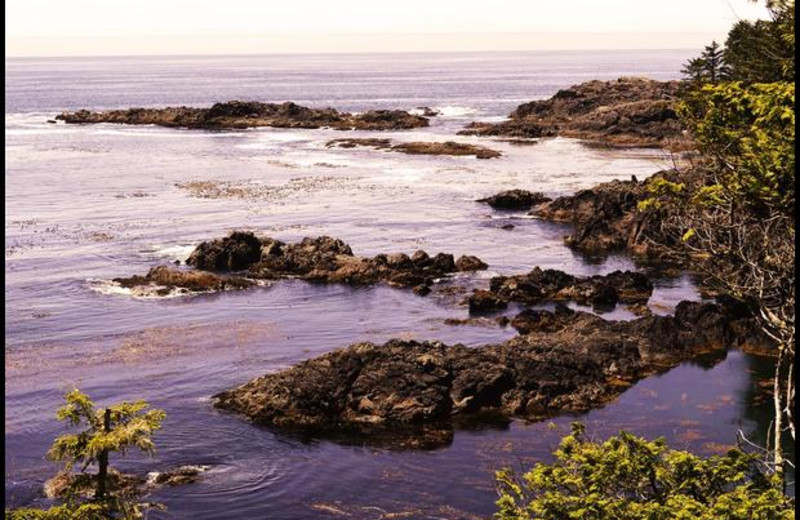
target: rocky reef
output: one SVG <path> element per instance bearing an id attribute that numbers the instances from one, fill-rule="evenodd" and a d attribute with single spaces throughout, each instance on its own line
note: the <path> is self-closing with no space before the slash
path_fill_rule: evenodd
<path id="1" fill-rule="evenodd" d="M 517 302 L 530 305 L 545 302 L 562 302 L 573 301 L 580 304 L 591 305 L 598 310 L 610 310 L 619 303 L 638 304 L 647 302 L 652 294 L 653 285 L 647 276 L 642 273 L 630 271 L 617 271 L 604 275 L 598 275 L 587 277 L 577 277 L 561 271 L 551 269 L 543 270 L 538 267 L 526 274 L 511 276 L 497 276 L 490 279 L 490 290 L 477 290 L 467 300 L 471 313 L 489 312 L 506 308 L 509 302 Z"/>
<path id="2" fill-rule="evenodd" d="M 668 209 L 653 207 L 643 210 L 639 207 L 641 202 L 654 196 L 650 187 L 661 180 L 675 180 L 676 173 L 671 170 L 663 170 L 641 182 L 634 178 L 628 181 L 617 180 L 600 184 L 592 188 L 579 191 L 572 195 L 560 197 L 536 206 L 530 214 L 546 220 L 569 223 L 574 227 L 573 233 L 565 238 L 566 245 L 588 256 L 600 256 L 617 251 L 626 251 L 639 258 L 662 261 L 668 260 L 679 265 L 680 261 L 668 246 L 676 240 L 661 229 L 661 222 L 667 217 Z"/>
<path id="3" fill-rule="evenodd" d="M 408 142 L 392 145 L 390 139 L 372 138 L 344 138 L 332 140 L 326 143 L 327 147 L 353 148 L 358 146 L 369 147 L 413 155 L 438 155 L 467 156 L 472 155 L 479 159 L 490 159 L 502 156 L 501 152 L 481 146 L 451 141 L 439 142 Z"/>
<path id="4" fill-rule="evenodd" d="M 213 399 L 216 407 L 244 415 L 256 423 L 289 432 L 403 448 L 432 448 L 448 444 L 457 425 L 475 421 L 509 420 L 514 417 L 538 419 L 565 412 L 580 412 L 607 403 L 638 379 L 704 353 L 718 352 L 747 341 L 750 328 L 745 320 L 715 304 L 682 302 L 671 317 L 654 316 L 628 321 L 607 321 L 594 315 L 559 307 L 554 314 L 542 310 L 515 317 L 516 326 L 525 333 L 504 343 L 474 348 L 439 343 L 393 340 L 383 345 L 360 343 L 312 359 L 285 370 L 259 377 L 241 386 L 216 394 Z"/>
<path id="5" fill-rule="evenodd" d="M 238 129 L 256 127 L 301 128 L 305 129 L 328 128 L 340 130 L 403 130 L 429 126 L 429 119 L 400 110 L 376 110 L 355 114 L 340 112 L 332 108 L 317 109 L 301 106 L 291 102 L 279 104 L 250 101 L 230 101 L 216 104 L 209 108 L 179 107 L 155 108 L 135 108 L 97 112 L 82 110 L 62 113 L 55 118 L 68 123 L 113 123 L 208 129 Z"/>
<path id="6" fill-rule="evenodd" d="M 477 202 L 485 203 L 495 209 L 512 210 L 528 210 L 535 206 L 552 200 L 541 193 L 518 189 L 514 189 L 501 192 L 489 197 L 477 200 Z"/>
<path id="7" fill-rule="evenodd" d="M 680 85 L 678 81 L 661 82 L 643 78 L 622 78 L 612 81 L 590 81 L 559 91 L 550 99 L 530 102 L 520 105 L 509 116 L 508 120 L 496 124 L 472 122 L 459 135 L 499 136 L 517 138 L 530 138 L 560 136 L 602 141 L 609 144 L 628 146 L 669 146 L 669 141 L 682 139 L 682 131 L 674 109 Z"/>
<path id="8" fill-rule="evenodd" d="M 145 276 L 118 278 L 113 280 L 123 287 L 138 291 L 155 290 L 167 294 L 177 289 L 187 292 L 199 292 L 245 288 L 254 285 L 254 280 L 273 280 L 290 277 L 321 283 L 339 283 L 351 285 L 370 285 L 383 282 L 396 287 L 413 288 L 415 293 L 422 295 L 430 293 L 430 287 L 437 280 L 457 272 L 466 272 L 486 269 L 488 265 L 475 256 L 463 255 L 456 259 L 452 254 L 441 253 L 431 256 L 421 249 L 410 256 L 404 253 L 382 254 L 369 258 L 355 256 L 349 245 L 338 239 L 326 236 L 304 239 L 297 243 L 289 244 L 267 237 L 258 237 L 250 232 L 235 231 L 223 238 L 204 242 L 197 246 L 186 262 L 196 270 L 187 270 L 164 266 L 155 267 Z"/>

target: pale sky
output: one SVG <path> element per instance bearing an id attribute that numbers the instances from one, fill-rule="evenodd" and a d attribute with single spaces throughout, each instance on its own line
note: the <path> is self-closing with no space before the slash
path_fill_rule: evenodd
<path id="1" fill-rule="evenodd" d="M 745 0 L 285 0 L 6 0 L 6 56 L 24 56 L 176 54 L 245 54 L 325 52 L 396 52 L 588 49 L 644 49 L 697 48 L 714 39 L 723 41 L 730 26 L 739 19 L 767 18 L 762 1 L 757 4 Z"/>

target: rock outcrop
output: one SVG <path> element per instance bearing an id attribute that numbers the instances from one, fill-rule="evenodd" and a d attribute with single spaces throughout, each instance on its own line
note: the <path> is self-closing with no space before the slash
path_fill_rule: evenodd
<path id="1" fill-rule="evenodd" d="M 501 152 L 481 146 L 451 141 L 439 142 L 408 142 L 392 145 L 390 139 L 372 138 L 344 138 L 332 140 L 326 143 L 326 147 L 353 148 L 359 146 L 368 147 L 414 155 L 431 155 L 474 156 L 479 159 L 490 159 L 502 156 Z"/>
<path id="2" fill-rule="evenodd" d="M 629 181 L 613 181 L 600 184 L 592 188 L 579 191 L 573 195 L 560 197 L 536 206 L 530 214 L 546 220 L 570 223 L 574 226 L 574 232 L 565 239 L 566 245 L 589 256 L 602 256 L 608 253 L 625 250 L 641 258 L 679 260 L 666 245 L 673 243 L 675 238 L 667 236 L 660 228 L 660 222 L 667 217 L 666 210 L 652 209 L 641 211 L 638 203 L 653 196 L 648 188 L 654 181 L 674 179 L 675 171 L 667 170 L 657 173 L 642 182 L 634 178 Z"/>
<path id="3" fill-rule="evenodd" d="M 430 287 L 436 280 L 458 272 L 467 272 L 487 269 L 488 265 L 475 256 L 467 255 L 456 258 L 452 254 L 439 253 L 434 256 L 420 250 L 409 256 L 403 253 L 381 254 L 371 258 L 355 256 L 349 245 L 338 239 L 326 236 L 304 239 L 297 243 L 289 244 L 267 237 L 260 238 L 250 232 L 234 231 L 226 237 L 204 242 L 197 246 L 185 263 L 197 270 L 186 270 L 161 266 L 153 268 L 147 275 L 113 280 L 123 287 L 141 291 L 153 287 L 167 294 L 176 288 L 191 292 L 246 288 L 256 284 L 255 280 L 272 280 L 289 277 L 303 279 L 311 282 L 368 285 L 384 282 L 396 287 L 413 288 L 416 294 L 424 295 L 430 292 Z"/>
<path id="4" fill-rule="evenodd" d="M 525 103 L 511 113 L 508 120 L 496 124 L 488 123 L 472 123 L 459 133 L 463 135 L 499 136 L 519 138 L 534 138 L 561 135 L 561 136 L 603 141 L 607 143 L 628 146 L 666 146 L 670 140 L 682 140 L 682 132 L 675 110 L 680 81 L 661 82 L 643 78 L 621 78 L 613 81 L 590 81 L 559 91 L 550 99 Z"/>
<path id="5" fill-rule="evenodd" d="M 257 285 L 255 281 L 241 276 L 225 275 L 204 271 L 185 270 L 167 266 L 158 266 L 153 268 L 144 276 L 136 275 L 125 278 L 116 278 L 112 280 L 123 288 L 132 290 L 138 296 L 164 296 L 172 294 L 183 294 L 244 289 Z"/>
<path id="6" fill-rule="evenodd" d="M 561 271 L 551 269 L 543 270 L 538 267 L 526 274 L 511 276 L 497 276 L 490 279 L 490 290 L 477 290 L 466 300 L 472 313 L 505 309 L 510 301 L 529 305 L 545 302 L 564 302 L 571 301 L 581 304 L 590 305 L 599 310 L 610 310 L 618 303 L 634 304 L 647 302 L 652 294 L 653 286 L 648 277 L 642 273 L 629 271 L 616 271 L 606 275 L 598 275 L 587 277 L 577 277 Z"/>
<path id="7" fill-rule="evenodd" d="M 594 315 L 561 309 L 546 318 L 527 318 L 526 333 L 501 344 L 474 348 L 439 343 L 393 340 L 383 345 L 360 343 L 301 363 L 292 368 L 256 378 L 241 386 L 214 395 L 215 407 L 243 414 L 255 422 L 285 431 L 342 439 L 354 437 L 359 441 L 398 447 L 435 447 L 450 443 L 454 426 L 463 421 L 482 420 L 487 417 L 539 419 L 563 412 L 582 412 L 611 400 L 638 379 L 704 353 L 719 352 L 745 340 L 733 323 L 736 319 L 714 304 L 682 302 L 673 317 L 656 316 L 629 321 L 606 321 Z"/>
<path id="8" fill-rule="evenodd" d="M 135 108 L 97 112 L 82 110 L 62 113 L 55 118 L 70 123 L 100 123 L 149 124 L 163 126 L 208 129 L 236 129 L 256 127 L 299 128 L 311 129 L 320 128 L 331 128 L 341 130 L 402 130 L 429 126 L 429 119 L 400 110 L 376 110 L 355 114 L 340 112 L 332 108 L 317 109 L 301 106 L 291 102 L 279 104 L 250 101 L 230 101 L 216 104 L 209 108 L 178 107 L 156 108 Z"/>
<path id="9" fill-rule="evenodd" d="M 541 193 L 518 189 L 514 189 L 501 192 L 489 197 L 477 200 L 477 202 L 485 203 L 495 209 L 512 210 L 529 210 L 533 207 L 552 200 L 551 198 L 545 196 Z"/>

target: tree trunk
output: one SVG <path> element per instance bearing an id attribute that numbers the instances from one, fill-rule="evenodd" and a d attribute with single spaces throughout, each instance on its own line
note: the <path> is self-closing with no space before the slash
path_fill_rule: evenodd
<path id="1" fill-rule="evenodd" d="M 774 421 L 774 463 L 776 475 L 780 476 L 782 483 L 784 479 L 783 470 L 782 442 L 783 432 L 783 412 L 781 388 L 780 382 L 781 378 L 782 367 L 784 360 L 784 346 L 780 344 L 773 383 L 773 394 L 774 412 L 775 416 Z"/>
<path id="2" fill-rule="evenodd" d="M 96 498 L 101 499 L 105 498 L 107 491 L 108 465 L 108 450 L 103 450 L 98 457 L 98 467 Z M 107 408 L 105 410 L 104 417 L 103 432 L 106 434 L 110 432 L 111 410 Z"/>

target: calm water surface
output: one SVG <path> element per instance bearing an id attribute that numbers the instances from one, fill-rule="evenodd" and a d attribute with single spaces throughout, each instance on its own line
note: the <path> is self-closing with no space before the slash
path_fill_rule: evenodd
<path id="1" fill-rule="evenodd" d="M 485 144 L 504 153 L 501 159 L 409 156 L 365 149 L 328 149 L 325 142 L 337 137 L 381 135 L 399 141 L 450 139 L 467 121 L 500 119 L 522 102 L 543 98 L 580 81 L 635 75 L 672 80 L 688 53 L 664 51 L 643 53 L 537 53 L 6 60 L 6 275 L 5 498 L 12 505 L 44 503 L 40 486 L 56 469 L 42 458 L 52 438 L 63 431 L 53 415 L 65 390 L 75 384 L 102 403 L 140 396 L 168 412 L 155 461 L 133 456 L 118 466 L 138 473 L 192 462 L 211 466 L 202 483 L 162 491 L 151 497 L 169 508 L 150 518 L 325 518 L 349 514 L 360 519 L 407 511 L 414 518 L 466 518 L 490 516 L 493 510 L 492 472 L 504 466 L 525 467 L 546 457 L 575 417 L 560 417 L 551 424 L 514 422 L 507 428 L 458 431 L 450 447 L 425 452 L 400 452 L 281 436 L 211 408 L 210 394 L 356 341 L 383 341 L 394 337 L 438 340 L 476 345 L 508 339 L 513 330 L 475 326 L 446 326 L 444 319 L 467 316 L 466 308 L 455 302 L 384 287 L 314 286 L 291 280 L 243 292 L 167 299 L 136 299 L 108 283 L 113 277 L 146 272 L 151 266 L 184 259 L 198 242 L 238 229 L 249 229 L 287 241 L 324 234 L 346 240 L 357 254 L 424 250 L 478 255 L 491 269 L 464 281 L 485 285 L 491 275 L 524 272 L 537 265 L 588 275 L 636 266 L 622 255 L 589 263 L 562 245 L 565 226 L 533 220 L 520 213 L 496 213 L 474 200 L 507 188 L 525 188 L 559 196 L 610 179 L 643 178 L 670 164 L 661 150 L 602 150 L 560 137 L 525 146 L 460 137 L 459 141 Z M 579 417 L 599 436 L 624 428 L 650 436 L 663 435 L 677 445 L 710 454 L 734 442 L 737 429 L 759 434 L 770 414 L 751 389 L 756 378 L 768 377 L 768 368 L 736 351 L 720 358 L 691 364 L 640 382 L 612 404 Z M 231 99 L 250 99 L 352 110 L 430 106 L 443 111 L 427 129 L 384 133 L 262 129 L 216 132 L 111 125 L 73 126 L 46 123 L 62 110 L 205 104 Z M 660 280 L 650 306 L 656 313 L 670 313 L 678 301 L 699 298 L 689 277 Z M 207 187 L 230 189 L 236 196 L 204 197 Z M 609 317 L 631 318 L 624 309 Z"/>

